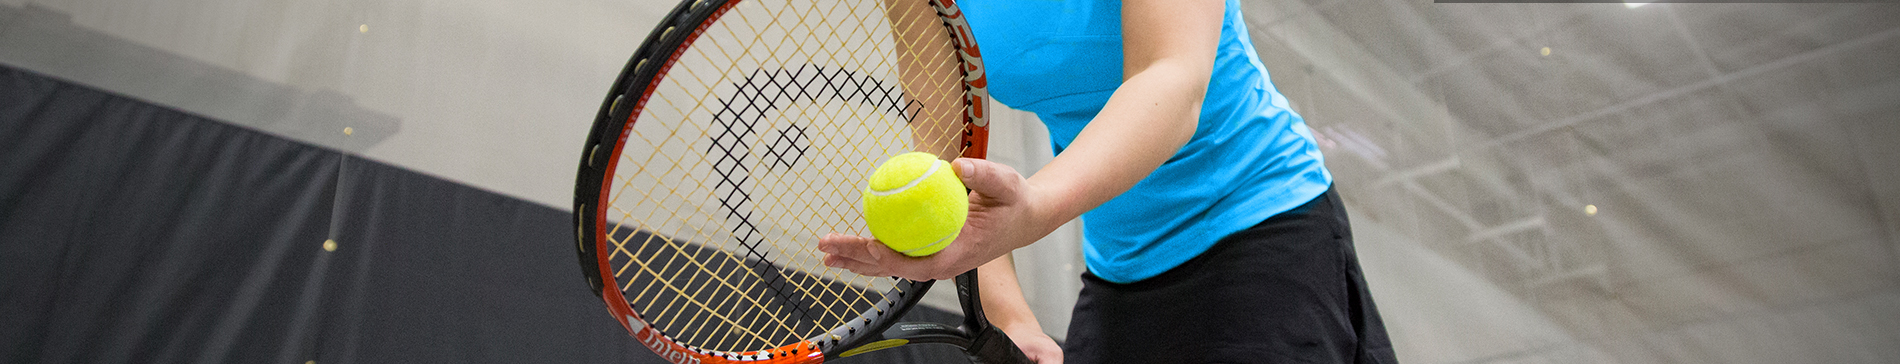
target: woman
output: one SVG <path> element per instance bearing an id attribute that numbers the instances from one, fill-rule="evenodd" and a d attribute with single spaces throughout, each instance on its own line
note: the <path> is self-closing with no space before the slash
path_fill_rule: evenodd
<path id="1" fill-rule="evenodd" d="M 1012 107 L 1037 113 L 1049 130 L 1058 155 L 1030 179 L 1008 167 L 982 160 L 960 159 L 952 164 L 971 192 L 971 215 L 958 240 L 939 253 L 922 259 L 904 256 L 869 238 L 832 235 L 820 241 L 826 264 L 867 275 L 942 280 L 981 265 L 988 317 L 1040 363 L 1169 362 L 1395 362 L 1381 322 L 1364 285 L 1351 245 L 1348 221 L 1308 128 L 1271 83 L 1251 44 L 1236 0 L 972 1 L 960 3 L 983 50 L 993 98 Z M 1023 300 L 1006 253 L 1036 241 L 1078 215 L 1083 221 L 1086 274 L 1064 349 L 1042 332 Z"/>

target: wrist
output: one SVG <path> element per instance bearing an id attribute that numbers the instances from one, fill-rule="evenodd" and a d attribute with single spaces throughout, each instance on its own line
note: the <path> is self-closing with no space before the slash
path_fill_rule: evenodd
<path id="1" fill-rule="evenodd" d="M 1030 192 L 1028 201 L 1031 213 L 1031 225 L 1035 230 L 1035 236 L 1039 238 L 1053 232 L 1062 225 L 1075 218 L 1079 214 L 1067 212 L 1072 195 L 1064 193 L 1065 189 L 1055 186 L 1050 186 L 1031 179 L 1025 184 Z"/>
<path id="2" fill-rule="evenodd" d="M 1044 334 L 1040 325 L 1032 316 L 1028 318 L 1002 319 L 991 318 L 992 324 L 995 328 L 1013 336 L 1023 335 L 1029 333 Z"/>

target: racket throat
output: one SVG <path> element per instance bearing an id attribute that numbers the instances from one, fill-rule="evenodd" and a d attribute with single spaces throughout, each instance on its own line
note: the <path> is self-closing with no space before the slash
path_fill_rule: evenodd
<path id="1" fill-rule="evenodd" d="M 957 326 L 934 322 L 899 322 L 884 330 L 877 341 L 846 353 L 842 357 L 912 344 L 938 344 L 951 345 L 962 349 L 974 363 L 992 362 L 1002 358 L 1004 362 L 1026 362 L 1009 359 L 1022 357 L 1012 340 L 989 323 L 982 309 L 980 292 L 977 288 L 977 270 L 972 270 L 956 277 L 954 281 L 964 313 L 963 325 Z"/>

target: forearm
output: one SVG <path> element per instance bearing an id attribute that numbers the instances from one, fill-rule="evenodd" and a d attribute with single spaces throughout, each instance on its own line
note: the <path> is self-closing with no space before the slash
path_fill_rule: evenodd
<path id="1" fill-rule="evenodd" d="M 1190 66 L 1163 65 L 1148 68 L 1125 81 L 1101 112 L 1063 153 L 1029 179 L 1030 188 L 1037 189 L 1043 205 L 1037 207 L 1042 221 L 1029 222 L 1042 230 L 1036 236 L 1043 236 L 1065 222 L 1129 189 L 1171 157 L 1190 139 L 1196 128 L 1205 86 L 1207 71 Z M 981 303 L 989 321 L 1007 333 L 1041 333 L 1042 329 L 1022 293 L 1010 253 L 979 266 L 979 289 L 983 294 Z M 1033 243 L 1032 239 L 1015 246 L 1020 247 Z"/>
<path id="2" fill-rule="evenodd" d="M 1200 110 L 1216 57 L 1225 5 L 1222 0 L 1123 0 L 1123 81 L 1103 108 L 1064 151 L 1030 179 L 1031 188 L 1037 191 L 1038 226 L 1047 232 L 1130 189 L 1180 150 L 1196 132 Z"/>
<path id="3" fill-rule="evenodd" d="M 1208 77 L 1206 67 L 1160 63 L 1128 78 L 1113 95 L 1102 110 L 1063 152 L 1029 179 L 1030 185 L 1038 191 L 1042 220 L 1035 223 L 1050 231 L 1066 222 L 1128 190 L 1170 158 L 1190 139 L 1195 131 Z"/>
<path id="4" fill-rule="evenodd" d="M 983 310 L 991 323 L 1007 332 L 1041 332 L 1041 327 L 1036 320 L 1023 295 L 1014 268 L 1012 254 L 1006 254 L 979 267 L 979 278 L 978 287 L 981 293 Z"/>
<path id="5" fill-rule="evenodd" d="M 960 134 L 965 113 L 963 105 L 961 75 L 954 55 L 955 49 L 936 12 L 925 0 L 885 0 L 886 15 L 894 31 L 899 81 L 904 93 L 904 110 L 915 150 L 932 153 L 947 161 L 961 154 Z"/>

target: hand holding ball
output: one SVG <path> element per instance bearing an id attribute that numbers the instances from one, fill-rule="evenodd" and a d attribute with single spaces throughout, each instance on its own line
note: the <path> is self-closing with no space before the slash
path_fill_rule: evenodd
<path id="1" fill-rule="evenodd" d="M 863 198 L 863 207 L 868 226 L 873 236 L 894 250 L 909 256 L 927 256 L 942 250 L 955 240 L 964 225 L 969 209 L 967 191 L 950 164 L 929 153 L 911 152 L 893 157 L 875 170 L 869 179 Z"/>

